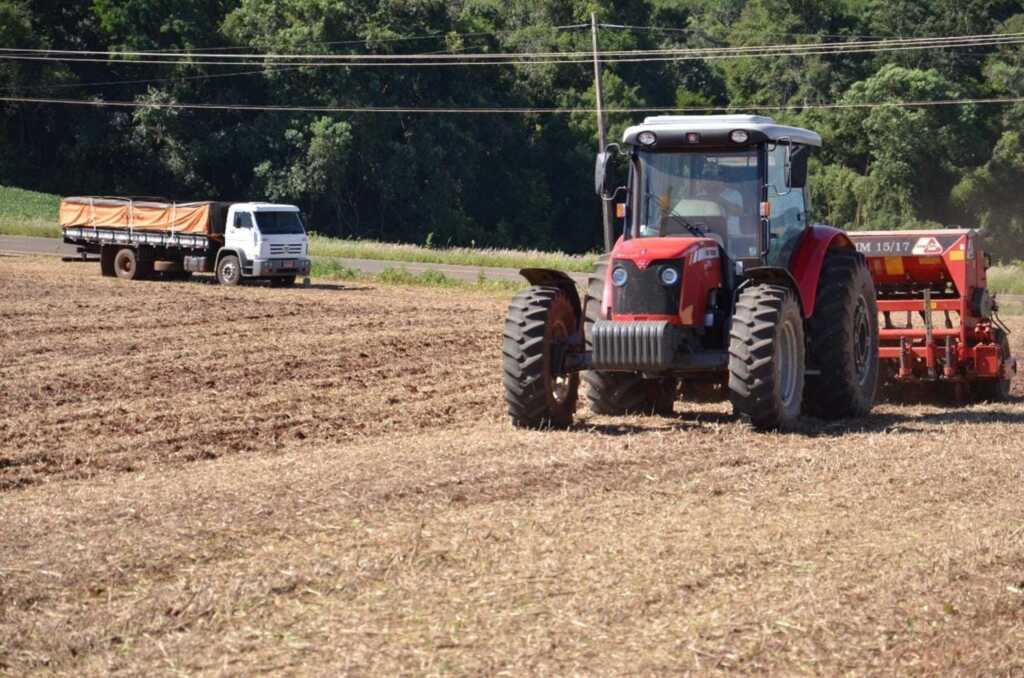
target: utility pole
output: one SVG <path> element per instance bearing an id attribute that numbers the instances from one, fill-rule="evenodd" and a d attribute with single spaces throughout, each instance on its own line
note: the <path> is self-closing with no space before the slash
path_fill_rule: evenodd
<path id="1" fill-rule="evenodd" d="M 592 12 L 592 38 L 596 101 L 597 119 L 599 142 L 599 153 L 604 152 L 607 144 L 604 113 L 601 71 L 598 48 L 598 26 L 596 12 Z M 605 252 L 611 251 L 614 238 L 614 230 L 610 210 L 610 203 L 601 196 L 602 210 L 602 222 L 604 238 Z"/>

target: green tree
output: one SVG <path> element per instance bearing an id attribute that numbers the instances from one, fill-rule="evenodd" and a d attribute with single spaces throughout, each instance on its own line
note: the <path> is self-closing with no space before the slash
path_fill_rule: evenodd
<path id="1" fill-rule="evenodd" d="M 850 108 L 809 114 L 805 120 L 825 132 L 824 163 L 842 165 L 863 176 L 864 180 L 856 182 L 856 225 L 885 228 L 896 228 L 920 219 L 943 221 L 956 215 L 948 197 L 964 166 L 977 165 L 983 158 L 985 135 L 972 105 L 935 107 L 902 105 L 906 102 L 947 100 L 961 97 L 961 90 L 936 71 L 922 71 L 889 64 L 867 79 L 853 85 L 842 103 Z M 848 198 L 824 194 L 824 203 L 840 204 Z M 848 178 L 835 186 L 835 190 L 852 185 Z"/>
<path id="2" fill-rule="evenodd" d="M 990 160 L 983 166 L 971 172 L 955 187 L 953 198 L 962 209 L 976 218 L 978 226 L 982 227 L 989 251 L 998 259 L 1008 261 L 1024 257 L 1024 193 L 1019 189 L 1024 183 L 1024 142 L 1019 131 L 1006 131 L 997 144 Z"/>

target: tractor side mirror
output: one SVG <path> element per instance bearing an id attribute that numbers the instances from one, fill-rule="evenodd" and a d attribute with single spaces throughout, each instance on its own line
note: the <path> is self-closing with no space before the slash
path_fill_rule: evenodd
<path id="1" fill-rule="evenodd" d="M 597 155 L 595 170 L 595 192 L 604 199 L 610 199 L 614 194 L 616 187 L 612 170 L 613 160 L 619 155 L 620 151 L 619 146 L 615 144 L 610 144 L 605 150 Z"/>
<path id="2" fill-rule="evenodd" d="M 787 147 L 787 183 L 790 189 L 802 189 L 806 187 L 808 176 L 808 169 L 810 154 L 810 147 L 805 145 L 795 146 L 795 148 L 792 144 Z"/>

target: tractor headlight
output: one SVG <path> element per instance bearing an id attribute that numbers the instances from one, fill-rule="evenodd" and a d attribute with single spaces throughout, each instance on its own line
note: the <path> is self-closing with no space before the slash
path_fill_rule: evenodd
<path id="1" fill-rule="evenodd" d="M 731 133 L 730 137 L 733 142 L 737 144 L 746 144 L 749 140 L 749 135 L 747 131 L 743 130 L 736 130 Z"/>
<path id="2" fill-rule="evenodd" d="M 660 273 L 660 279 L 663 285 L 667 287 L 672 287 L 678 283 L 680 277 L 677 269 L 670 267 L 664 267 Z"/>
<path id="3" fill-rule="evenodd" d="M 621 287 L 625 286 L 628 280 L 628 273 L 625 268 L 617 267 L 612 271 L 612 283 L 617 287 Z"/>
<path id="4" fill-rule="evenodd" d="M 649 131 L 645 131 L 640 133 L 637 138 L 640 144 L 646 146 L 653 146 L 657 141 L 657 137 L 654 133 Z"/>

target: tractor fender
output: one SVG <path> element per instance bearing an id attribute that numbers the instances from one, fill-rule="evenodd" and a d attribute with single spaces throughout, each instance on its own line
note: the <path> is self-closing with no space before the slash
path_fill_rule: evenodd
<path id="1" fill-rule="evenodd" d="M 839 249 L 857 250 L 855 246 L 845 232 L 829 226 L 813 225 L 806 230 L 791 260 L 789 271 L 796 286 L 805 318 L 810 318 L 814 313 L 819 280 L 828 250 Z"/>
<path id="2" fill-rule="evenodd" d="M 565 292 L 573 306 L 581 328 L 583 320 L 583 309 L 576 283 L 570 276 L 561 271 L 550 269 L 534 268 L 520 269 L 520 273 L 531 285 L 556 287 Z"/>

